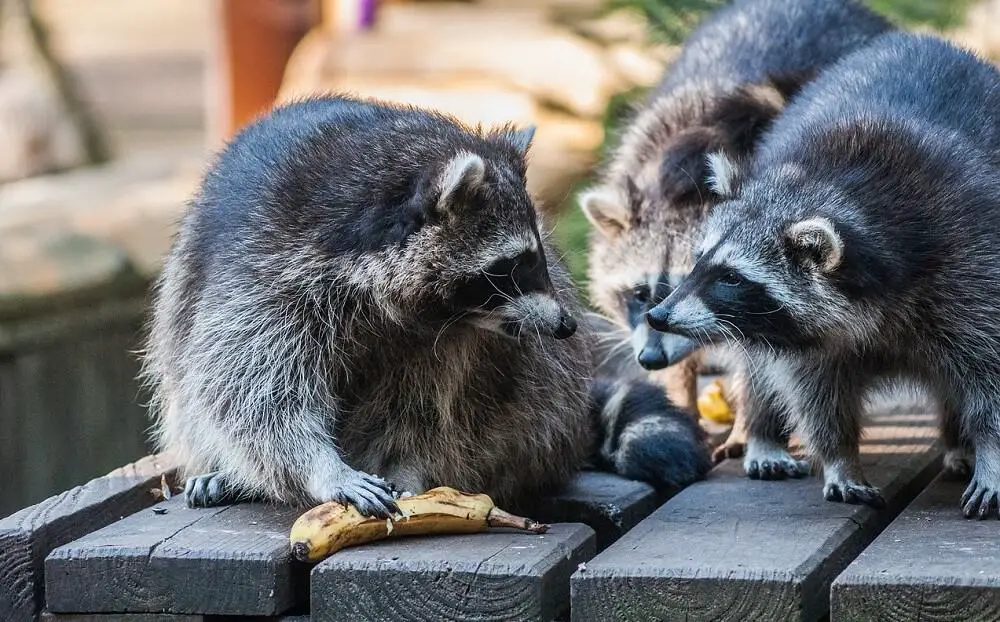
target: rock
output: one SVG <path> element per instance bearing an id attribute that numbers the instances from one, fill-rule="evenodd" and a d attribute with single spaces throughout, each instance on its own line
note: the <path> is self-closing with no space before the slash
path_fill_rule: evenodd
<path id="1" fill-rule="evenodd" d="M 628 86 L 605 60 L 600 47 L 546 21 L 542 12 L 535 10 L 513 10 L 460 4 L 444 5 L 385 5 L 374 31 L 350 36 L 334 36 L 318 34 L 303 41 L 289 63 L 283 92 L 338 88 L 343 81 L 404 76 L 415 82 L 462 79 L 488 82 L 527 93 L 537 100 L 564 110 L 573 115 L 597 119 L 602 116 L 608 97 Z"/>

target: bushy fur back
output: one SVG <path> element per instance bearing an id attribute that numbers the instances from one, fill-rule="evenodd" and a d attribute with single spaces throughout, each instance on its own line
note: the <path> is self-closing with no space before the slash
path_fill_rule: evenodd
<path id="1" fill-rule="evenodd" d="M 572 339 L 555 339 L 528 316 L 504 333 L 491 321 L 497 303 L 508 314 L 533 297 L 552 298 L 566 314 L 581 316 L 569 276 L 539 235 L 536 212 L 524 187 L 526 141 L 509 127 L 488 132 L 463 127 L 451 119 L 425 111 L 331 96 L 282 107 L 243 131 L 214 162 L 182 225 L 157 285 L 144 373 L 153 390 L 157 444 L 179 456 L 189 475 L 216 470 L 241 494 L 297 503 L 321 502 L 325 483 L 316 480 L 339 456 L 350 469 L 377 474 L 414 493 L 440 484 L 489 493 L 497 503 L 512 505 L 564 483 L 590 456 L 600 427 L 590 418 L 591 338 L 583 324 Z M 484 261 L 539 246 L 533 273 L 540 293 L 497 290 L 489 307 L 461 302 L 480 292 Z M 463 181 L 454 201 L 443 206 L 449 180 Z"/>

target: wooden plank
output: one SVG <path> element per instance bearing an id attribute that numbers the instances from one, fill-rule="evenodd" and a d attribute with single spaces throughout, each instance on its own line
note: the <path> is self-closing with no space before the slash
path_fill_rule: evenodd
<path id="1" fill-rule="evenodd" d="M 831 591 L 831 619 L 853 621 L 869 620 L 920 621 L 966 620 L 971 621 L 1000 620 L 1000 544 L 996 521 L 967 520 L 961 514 L 959 499 L 966 484 L 941 474 L 834 582 Z"/>
<path id="2" fill-rule="evenodd" d="M 539 521 L 552 523 L 567 522 L 579 522 L 587 525 L 595 531 L 597 550 L 602 551 L 655 510 L 666 499 L 646 483 L 630 480 L 611 473 L 592 471 L 587 471 L 579 474 L 566 489 L 555 495 L 538 500 L 535 506 L 526 511 L 527 515 Z"/>
<path id="3" fill-rule="evenodd" d="M 751 481 L 745 477 L 739 464 L 730 460 L 713 470 L 708 479 L 688 487 L 581 569 L 572 578 L 573 621 L 656 620 L 819 620 L 828 613 L 829 585 L 841 570 L 914 498 L 940 468 L 940 454 L 932 415 L 875 415 L 862 448 L 862 459 L 869 479 L 882 488 L 888 506 L 882 510 L 823 501 L 819 476 L 784 482 Z"/>
<path id="4" fill-rule="evenodd" d="M 159 488 L 161 477 L 174 478 L 174 464 L 167 455 L 148 457 L 20 511 L 0 521 L 0 604 L 0 621 L 34 620 L 41 611 L 44 600 L 43 566 L 45 558 L 53 549 L 151 505 L 158 501 L 151 490 Z"/>
<path id="5" fill-rule="evenodd" d="M 350 620 L 395 622 L 427 620 L 511 621 L 552 620 L 567 610 L 569 603 L 569 576 L 577 566 L 595 553 L 594 531 L 582 524 L 561 523 L 553 525 L 545 535 L 503 532 L 465 535 L 410 538 L 380 542 L 339 551 L 314 568 L 311 578 L 311 618 L 313 622 Z"/>
<path id="6" fill-rule="evenodd" d="M 146 613 L 78 614 L 59 614 L 46 611 L 41 615 L 40 622 L 203 622 L 206 617 L 199 615 L 152 614 Z"/>
<path id="7" fill-rule="evenodd" d="M 157 612 L 183 614 L 262 616 L 281 614 L 306 598 L 307 567 L 292 561 L 287 533 L 301 509 L 250 504 L 206 509 L 187 508 L 180 496 L 155 506 L 152 511 L 134 515 L 53 551 L 46 562 L 47 605 L 52 612 Z"/>

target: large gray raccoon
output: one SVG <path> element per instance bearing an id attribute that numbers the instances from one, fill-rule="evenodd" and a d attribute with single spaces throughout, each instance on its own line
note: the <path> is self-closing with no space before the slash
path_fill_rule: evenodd
<path id="1" fill-rule="evenodd" d="M 472 131 L 434 112 L 328 96 L 281 107 L 242 131 L 215 161 L 183 222 L 157 287 L 144 373 L 153 389 L 158 445 L 177 454 L 189 476 L 185 494 L 192 505 L 213 505 L 248 496 L 293 503 L 352 502 L 365 514 L 385 515 L 394 508 L 394 492 L 418 493 L 437 484 L 489 493 L 497 503 L 513 505 L 561 485 L 590 457 L 663 486 L 682 486 L 705 473 L 708 458 L 700 431 L 666 401 L 651 401 L 641 381 L 591 383 L 593 368 L 586 326 L 577 327 L 578 305 L 571 281 L 540 233 L 538 215 L 525 187 L 526 154 L 534 130 Z"/>
<path id="2" fill-rule="evenodd" d="M 708 218 L 693 271 L 672 294 L 648 313 L 651 326 L 712 342 L 727 336 L 742 342 L 753 366 L 747 413 L 751 432 L 746 463 L 750 477 L 778 478 L 803 474 L 782 445 L 780 433 L 789 417 L 824 467 L 826 499 L 881 505 L 881 492 L 866 481 L 858 456 L 863 398 L 873 389 L 900 378 L 919 382 L 940 400 L 947 466 L 962 471 L 974 451 L 974 476 L 962 500 L 965 516 L 995 514 L 1000 480 L 1000 261 L 1000 71 L 967 52 L 932 37 L 890 33 L 831 67 L 801 92 L 763 138 L 753 162 L 744 167 L 723 157 L 714 158 L 713 173 L 717 190 L 730 200 L 717 206 Z"/>
<path id="3" fill-rule="evenodd" d="M 628 126 L 598 185 L 581 196 L 581 207 L 595 227 L 590 246 L 590 292 L 596 306 L 631 332 L 631 342 L 637 362 L 663 381 L 676 404 L 694 409 L 698 366 L 702 358 L 693 341 L 680 335 L 651 333 L 643 317 L 648 308 L 665 298 L 691 268 L 691 242 L 715 199 L 705 183 L 707 154 L 722 150 L 739 159 L 748 156 L 760 134 L 783 107 L 786 99 L 817 71 L 891 28 L 885 20 L 852 0 L 740 0 L 714 14 L 693 32 L 662 82 Z M 738 420 L 728 441 L 716 450 L 715 459 L 738 456 L 743 450 L 742 397 L 744 374 L 739 357 L 716 348 L 714 353 L 726 359 L 733 375 L 729 395 L 735 403 Z"/>

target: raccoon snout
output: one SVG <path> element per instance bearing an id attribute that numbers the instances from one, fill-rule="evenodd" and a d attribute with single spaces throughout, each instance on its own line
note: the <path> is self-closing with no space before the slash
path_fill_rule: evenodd
<path id="1" fill-rule="evenodd" d="M 667 307 L 661 303 L 648 311 L 645 316 L 646 320 L 650 327 L 659 332 L 670 332 L 671 324 L 671 307 Z"/>
<path id="2" fill-rule="evenodd" d="M 556 339 L 564 339 L 572 336 L 577 331 L 577 321 L 570 315 L 564 311 L 560 314 L 559 325 L 553 333 L 553 337 Z"/>
<path id="3" fill-rule="evenodd" d="M 665 353 L 661 347 L 647 344 L 639 353 L 637 359 L 639 363 L 644 369 L 651 370 L 657 370 L 662 369 L 668 366 L 669 362 Z"/>

